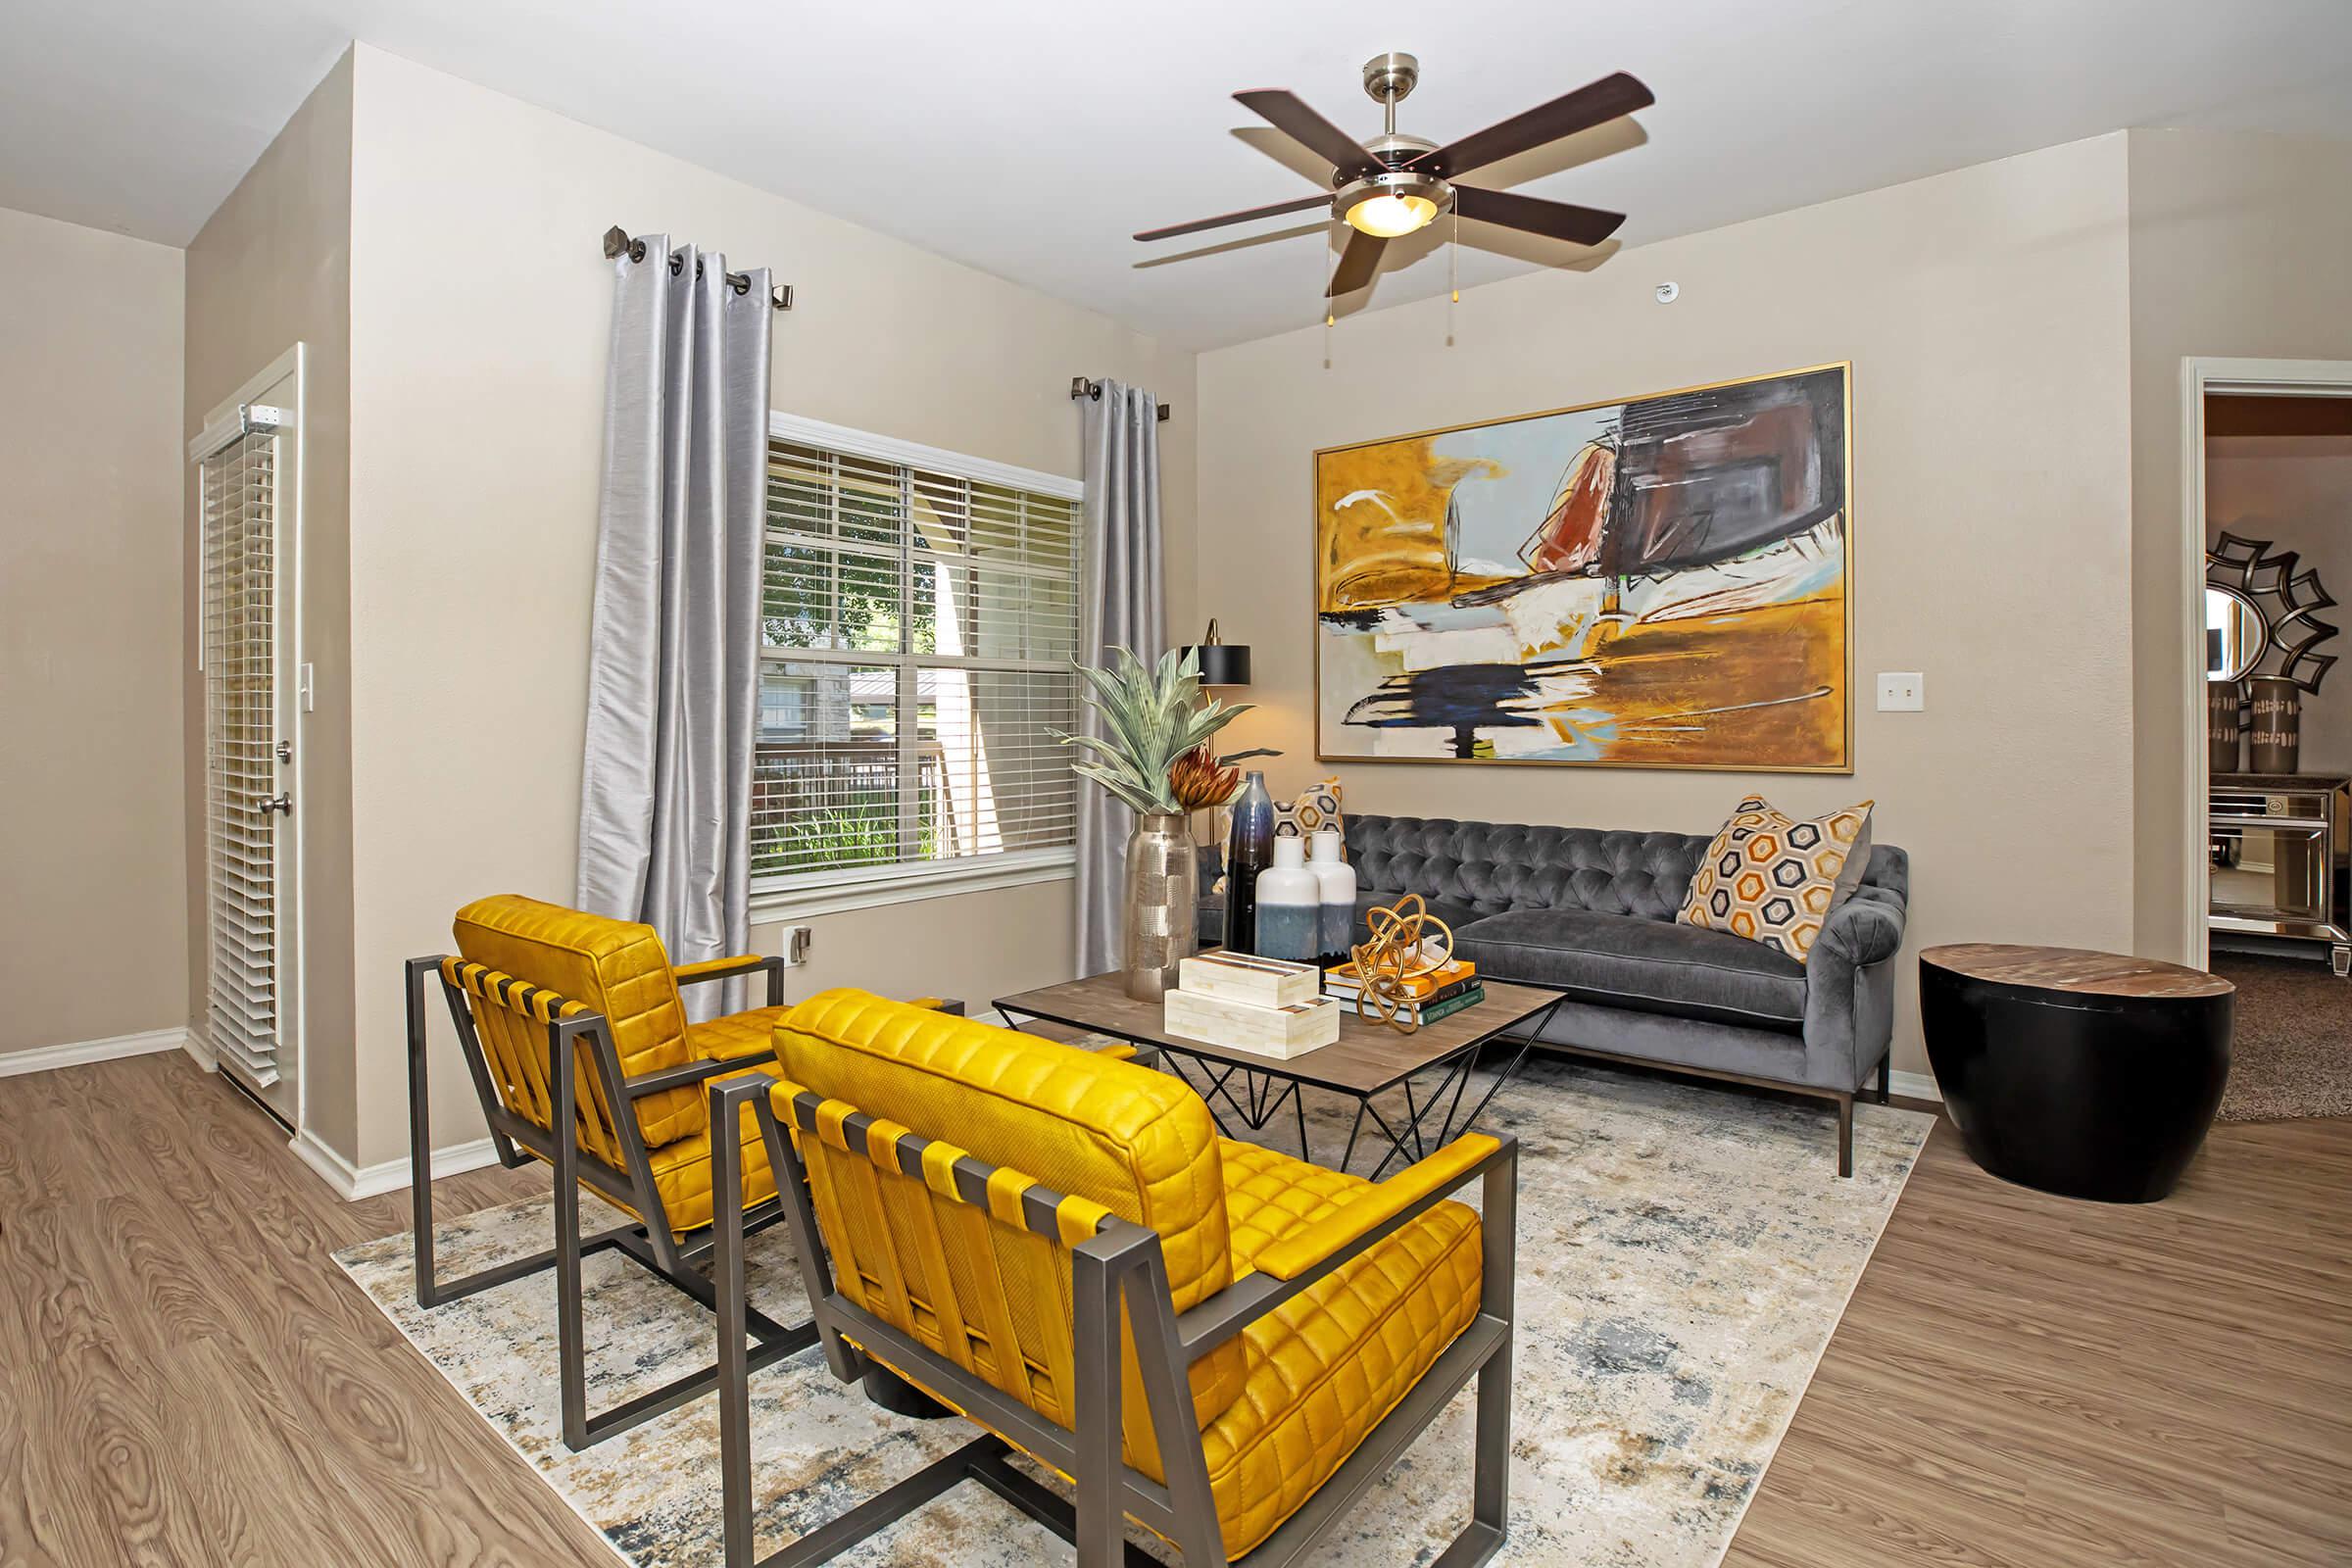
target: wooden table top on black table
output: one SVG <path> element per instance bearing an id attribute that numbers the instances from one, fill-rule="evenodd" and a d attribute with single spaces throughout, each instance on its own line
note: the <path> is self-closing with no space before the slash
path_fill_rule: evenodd
<path id="1" fill-rule="evenodd" d="M 1558 992 L 1484 979 L 1484 999 L 1407 1035 L 1375 1020 L 1344 1013 L 1337 1042 L 1286 1058 L 1171 1035 L 1164 1030 L 1162 1003 L 1127 997 L 1120 975 L 1112 971 L 995 1000 L 995 1006 L 1009 1020 L 1040 1019 L 1108 1035 L 1201 1062 L 1209 1084 L 1194 1085 L 1212 1105 L 1221 1097 L 1254 1132 L 1263 1130 L 1287 1098 L 1297 1110 L 1302 1158 L 1306 1145 L 1299 1086 L 1330 1091 L 1357 1101 L 1356 1122 L 1348 1143 L 1349 1155 L 1367 1113 L 1389 1135 L 1393 1147 L 1373 1176 L 1409 1148 L 1414 1159 L 1468 1126 L 1516 1073 L 1537 1027 L 1563 999 Z M 1479 1047 L 1533 1019 L 1519 1052 L 1457 1128 L 1454 1115 Z M 1401 1085 L 1407 1093 L 1406 1115 L 1394 1127 L 1371 1102 L 1373 1097 Z M 1434 1141 L 1422 1138 L 1423 1122 L 1451 1090 L 1454 1099 Z M 1442 1068 L 1443 1076 L 1425 1101 L 1415 1093 L 1415 1076 Z M 1236 1100 L 1224 1086 L 1236 1072 L 1246 1075 L 1249 1102 Z M 1268 1098 L 1256 1090 L 1255 1077 L 1279 1080 L 1287 1087 Z"/>

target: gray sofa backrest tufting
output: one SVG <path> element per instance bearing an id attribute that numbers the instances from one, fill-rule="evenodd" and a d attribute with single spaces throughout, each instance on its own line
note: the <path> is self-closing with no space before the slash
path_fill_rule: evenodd
<path id="1" fill-rule="evenodd" d="M 1346 841 L 1363 892 L 1375 894 L 1420 893 L 1434 905 L 1456 906 L 1484 916 L 1523 908 L 1578 909 L 1673 921 L 1698 863 L 1713 836 L 1357 814 L 1346 817 Z M 1877 846 L 1855 897 L 1889 902 L 1899 910 L 1907 898 L 1907 857 L 1900 848 Z"/>

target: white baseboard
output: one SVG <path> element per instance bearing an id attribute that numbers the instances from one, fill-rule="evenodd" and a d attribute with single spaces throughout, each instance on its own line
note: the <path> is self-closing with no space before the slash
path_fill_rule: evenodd
<path id="1" fill-rule="evenodd" d="M 1893 1096 L 1939 1102 L 1941 1098 L 1938 1086 L 1932 1075 L 1895 1070 L 1890 1073 L 1890 1091 Z"/>
<path id="2" fill-rule="evenodd" d="M 173 1027 L 95 1040 L 64 1044 L 0 1054 L 0 1077 L 99 1062 L 185 1048 L 190 1034 L 185 1027 Z"/>
<path id="3" fill-rule="evenodd" d="M 403 1157 L 358 1168 L 308 1129 L 291 1140 L 292 1151 L 348 1201 L 411 1186 L 411 1160 Z M 496 1149 L 488 1136 L 470 1143 L 437 1149 L 431 1158 L 432 1177 L 436 1180 L 484 1167 L 496 1162 Z"/>
<path id="4" fill-rule="evenodd" d="M 192 1026 L 185 1031 L 184 1048 L 200 1069 L 208 1073 L 217 1073 L 219 1069 L 218 1055 L 200 1030 Z"/>

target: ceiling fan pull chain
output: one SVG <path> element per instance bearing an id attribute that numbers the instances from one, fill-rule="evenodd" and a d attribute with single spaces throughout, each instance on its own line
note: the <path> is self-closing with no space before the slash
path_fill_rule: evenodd
<path id="1" fill-rule="evenodd" d="M 1328 297 L 1328 290 L 1323 324 L 1323 368 L 1329 372 L 1332 363 L 1332 337 L 1336 315 L 1336 298 Z M 1332 233 L 1327 238 L 1327 254 L 1331 238 L 1336 238 L 1340 225 L 1336 219 L 1332 224 Z"/>
<path id="2" fill-rule="evenodd" d="M 1449 267 L 1449 299 L 1446 328 L 1446 343 L 1448 348 L 1454 347 L 1459 298 L 1458 275 L 1459 212 L 1456 206 L 1451 215 L 1451 233 L 1448 247 Z"/>

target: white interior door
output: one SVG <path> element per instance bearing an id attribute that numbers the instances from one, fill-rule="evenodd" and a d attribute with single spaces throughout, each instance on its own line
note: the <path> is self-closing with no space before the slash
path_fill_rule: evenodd
<path id="1" fill-rule="evenodd" d="M 302 1125 L 299 973 L 299 838 L 294 828 L 299 719 L 295 609 L 299 537 L 301 357 L 298 349 L 218 413 L 192 446 L 200 469 L 199 653 L 203 697 L 207 936 L 206 1002 L 199 1027 L 219 1063 L 292 1129 Z"/>

